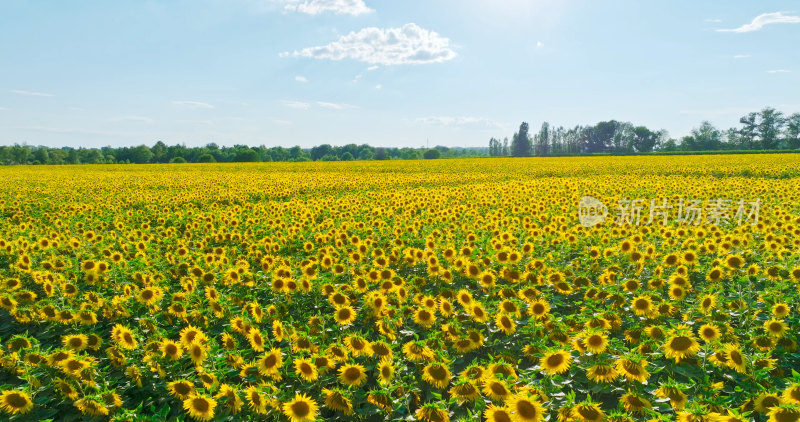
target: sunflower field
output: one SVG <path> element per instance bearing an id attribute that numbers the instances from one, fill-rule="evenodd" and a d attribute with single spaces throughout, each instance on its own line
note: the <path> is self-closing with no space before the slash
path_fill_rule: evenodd
<path id="1" fill-rule="evenodd" d="M 800 421 L 800 155 L 753 155 L 435 160 L 390 162 L 59 166 L 0 167 L 0 420 L 233 421 L 561 421 L 771 421 Z M 693 223 L 677 219 L 678 203 L 688 198 L 730 200 L 732 217 L 738 200 L 760 201 L 759 213 L 745 220 L 701 218 Z M 635 198 L 672 204 L 662 219 L 627 221 L 614 214 L 620 204 Z M 579 221 L 579 200 L 589 194 L 609 208 L 604 221 L 588 228 Z"/>

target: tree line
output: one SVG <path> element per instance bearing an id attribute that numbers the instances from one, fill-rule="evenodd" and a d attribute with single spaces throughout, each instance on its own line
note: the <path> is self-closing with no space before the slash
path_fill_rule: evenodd
<path id="1" fill-rule="evenodd" d="M 0 146 L 0 164 L 6 165 L 25 164 L 57 164 L 170 163 L 247 162 L 272 162 L 379 160 L 402 159 L 428 159 L 466 157 L 486 155 L 485 148 L 452 148 L 441 146 L 430 148 L 386 148 L 352 144 L 337 146 L 325 144 L 306 149 L 296 146 L 289 148 L 275 147 L 236 145 L 232 147 L 220 146 L 214 143 L 199 147 L 187 147 L 183 145 L 167 145 L 159 140 L 151 147 L 144 145 L 129 147 L 77 148 L 68 147 L 58 148 L 24 145 Z"/>
<path id="2" fill-rule="evenodd" d="M 697 127 L 693 128 L 690 134 L 679 139 L 670 138 L 666 130 L 652 130 L 644 126 L 636 126 L 631 123 L 611 120 L 585 126 L 578 125 L 571 128 L 553 127 L 547 122 L 543 123 L 538 133 L 530 134 L 528 123 L 523 122 L 510 141 L 507 137 L 502 141 L 493 137 L 489 141 L 489 156 L 530 156 L 573 155 L 597 153 L 626 154 L 652 152 L 746 150 L 791 150 L 800 149 L 800 113 L 787 115 L 770 107 L 766 107 L 759 112 L 752 112 L 739 119 L 741 126 L 722 130 L 717 128 L 708 121 L 704 121 Z"/>

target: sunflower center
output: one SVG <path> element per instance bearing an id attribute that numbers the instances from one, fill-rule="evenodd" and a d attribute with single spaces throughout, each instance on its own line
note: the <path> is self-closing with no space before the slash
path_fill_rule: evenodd
<path id="1" fill-rule="evenodd" d="M 546 362 L 548 367 L 553 368 L 560 366 L 564 361 L 564 357 L 559 353 L 551 355 L 547 358 Z"/>
<path id="2" fill-rule="evenodd" d="M 293 403 L 291 407 L 292 411 L 297 417 L 302 418 L 307 417 L 310 412 L 310 407 L 308 403 L 304 401 L 298 401 Z"/>
<path id="3" fill-rule="evenodd" d="M 769 325 L 769 330 L 772 332 L 777 333 L 782 331 L 783 329 L 783 325 L 777 322 L 774 322 Z"/>
<path id="4" fill-rule="evenodd" d="M 175 355 L 178 351 L 177 346 L 173 344 L 168 344 L 165 348 L 165 352 L 169 355 Z"/>
<path id="5" fill-rule="evenodd" d="M 795 422 L 800 421 L 800 412 L 790 410 L 786 409 L 779 409 L 774 415 L 774 417 L 777 422 Z"/>
<path id="6" fill-rule="evenodd" d="M 495 382 L 490 385 L 490 388 L 493 393 L 498 396 L 504 396 L 508 393 L 504 385 Z"/>
<path id="7" fill-rule="evenodd" d="M 6 403 L 12 407 L 17 409 L 26 407 L 29 401 L 25 397 L 18 393 L 13 393 L 6 396 Z"/>
<path id="8" fill-rule="evenodd" d="M 537 415 L 537 410 L 535 406 L 530 402 L 526 400 L 521 400 L 517 402 L 515 407 L 517 412 L 523 419 L 528 420 L 534 419 Z"/>
<path id="9" fill-rule="evenodd" d="M 313 371 L 310 365 L 306 363 L 302 363 L 300 368 L 302 373 L 309 375 L 313 373 Z"/>
<path id="10" fill-rule="evenodd" d="M 274 355 L 270 354 L 271 355 L 267 356 L 264 362 L 264 363 L 267 368 L 270 368 L 276 365 L 277 361 L 277 359 Z"/>
<path id="11" fill-rule="evenodd" d="M 204 413 L 208 411 L 210 407 L 209 402 L 206 400 L 202 398 L 195 398 L 192 403 L 193 409 L 200 413 Z"/>
<path id="12" fill-rule="evenodd" d="M 349 380 L 354 381 L 360 378 L 361 374 L 361 372 L 359 368 L 353 367 L 349 367 L 351 368 L 346 369 L 344 373 L 345 378 Z"/>
<path id="13" fill-rule="evenodd" d="M 538 314 L 543 314 L 545 309 L 543 304 L 538 303 L 533 305 L 532 309 L 535 314 L 540 315 Z"/>
<path id="14" fill-rule="evenodd" d="M 600 415 L 597 409 L 593 407 L 589 406 L 579 406 L 578 413 L 586 420 L 596 420 Z"/>
<path id="15" fill-rule="evenodd" d="M 189 385 L 185 383 L 178 383 L 180 384 L 175 384 L 174 388 L 176 392 L 177 393 L 181 395 L 186 395 L 190 393 L 192 389 L 191 389 L 190 385 Z"/>
<path id="16" fill-rule="evenodd" d="M 391 369 L 387 366 L 388 367 L 383 367 L 381 370 L 381 374 L 383 378 L 387 378 L 391 376 Z"/>
<path id="17" fill-rule="evenodd" d="M 675 350 L 682 352 L 690 349 L 692 345 L 692 342 L 690 338 L 686 336 L 678 336 L 673 339 L 670 343 L 670 347 Z"/>
<path id="18" fill-rule="evenodd" d="M 504 411 L 500 411 L 495 413 L 494 412 L 493 419 L 494 421 L 499 422 L 511 422 L 511 419 L 508 413 Z"/>
<path id="19" fill-rule="evenodd" d="M 431 377 L 437 380 L 442 380 L 446 377 L 447 373 L 445 369 L 441 366 L 440 365 L 436 365 L 432 367 L 431 367 L 429 371 Z"/>
<path id="20" fill-rule="evenodd" d="M 596 335 L 591 335 L 587 341 L 590 346 L 595 347 L 599 347 L 603 345 L 603 340 L 602 336 Z"/>

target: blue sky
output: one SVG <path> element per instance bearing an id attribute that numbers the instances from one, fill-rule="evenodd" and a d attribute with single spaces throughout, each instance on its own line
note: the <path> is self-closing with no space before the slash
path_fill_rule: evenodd
<path id="1" fill-rule="evenodd" d="M 489 137 L 510 137 L 524 120 L 536 131 L 543 121 L 566 126 L 616 119 L 668 130 L 672 137 L 683 136 L 705 119 L 724 129 L 737 124 L 740 116 L 768 105 L 788 113 L 800 112 L 800 4 L 795 1 L 676 1 L 436 0 L 189 0 L 39 1 L 3 0 L 0 4 L 0 144 L 95 147 L 152 144 L 157 140 L 194 146 L 209 143 L 277 146 L 364 143 L 380 146 L 470 146 L 487 146 Z"/>

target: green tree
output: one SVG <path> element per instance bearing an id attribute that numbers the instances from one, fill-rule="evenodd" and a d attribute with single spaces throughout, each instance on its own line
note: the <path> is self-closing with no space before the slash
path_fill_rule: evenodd
<path id="1" fill-rule="evenodd" d="M 182 157 L 179 156 L 171 158 L 169 162 L 175 164 L 186 163 L 186 160 Z"/>
<path id="2" fill-rule="evenodd" d="M 437 159 L 441 157 L 441 152 L 437 149 L 428 149 L 423 155 L 424 160 L 425 159 Z"/>
<path id="3" fill-rule="evenodd" d="M 800 149 L 800 113 L 794 113 L 787 118 L 786 121 L 785 139 L 788 147 L 792 149 Z"/>
<path id="4" fill-rule="evenodd" d="M 135 147 L 130 150 L 130 158 L 131 162 L 139 164 L 149 163 L 153 159 L 153 155 L 152 151 L 148 147 L 144 145 L 139 146 Z"/>
<path id="5" fill-rule="evenodd" d="M 524 157 L 530 155 L 531 147 L 531 142 L 529 134 L 529 126 L 527 122 L 522 122 L 518 131 L 512 139 L 511 148 L 511 155 L 517 157 Z"/>
<path id="6" fill-rule="evenodd" d="M 781 112 L 777 111 L 774 108 L 768 107 L 762 110 L 760 114 L 760 121 L 758 125 L 758 132 L 761 142 L 761 148 L 766 150 L 777 149 L 780 141 L 779 137 L 785 124 L 785 121 Z"/>
<path id="7" fill-rule="evenodd" d="M 652 152 L 658 139 L 658 133 L 651 131 L 645 126 L 638 126 L 633 129 L 634 140 L 633 141 L 633 147 L 636 152 Z"/>
<path id="8" fill-rule="evenodd" d="M 213 155 L 209 153 L 205 153 L 199 156 L 197 161 L 200 163 L 212 163 L 216 162 L 216 160 Z"/>
<path id="9" fill-rule="evenodd" d="M 747 115 L 742 117 L 741 117 L 739 121 L 743 126 L 739 131 L 741 145 L 747 149 L 755 149 L 755 144 L 758 126 L 757 120 L 758 118 L 758 113 L 752 112 Z"/>

